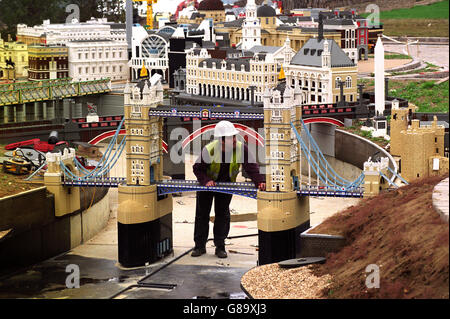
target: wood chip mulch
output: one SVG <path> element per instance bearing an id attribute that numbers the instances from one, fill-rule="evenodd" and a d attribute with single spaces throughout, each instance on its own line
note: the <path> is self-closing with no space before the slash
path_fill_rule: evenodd
<path id="1" fill-rule="evenodd" d="M 310 265 L 297 268 L 282 268 L 276 263 L 253 268 L 245 274 L 241 279 L 241 283 L 244 289 L 255 299 L 319 299 L 324 298 L 322 291 L 324 288 L 328 287 L 331 282 L 331 275 L 327 275 L 320 277 L 315 276 L 311 269 L 315 265 Z"/>

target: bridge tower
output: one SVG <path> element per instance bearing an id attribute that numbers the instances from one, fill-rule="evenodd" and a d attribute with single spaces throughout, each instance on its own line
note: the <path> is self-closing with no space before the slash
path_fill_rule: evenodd
<path id="1" fill-rule="evenodd" d="M 386 157 L 382 157 L 379 162 L 373 162 L 370 157 L 364 164 L 364 197 L 371 197 L 376 196 L 383 190 L 387 189 L 389 186 L 389 184 L 383 176 L 387 176 L 388 174 L 389 159 Z"/>
<path id="2" fill-rule="evenodd" d="M 44 175 L 44 183 L 48 191 L 54 195 L 55 211 L 55 216 L 60 217 L 74 212 L 80 209 L 80 189 L 77 187 L 71 187 L 63 186 L 62 178 L 64 174 L 59 163 L 63 163 L 74 175 L 78 175 L 78 170 L 74 165 L 75 149 L 71 148 L 65 148 L 62 153 L 52 153 L 48 152 L 46 155 L 47 169 Z"/>
<path id="3" fill-rule="evenodd" d="M 127 83 L 124 93 L 124 110 L 126 133 L 126 162 L 127 168 L 126 185 L 119 185 L 118 192 L 118 239 L 119 263 L 126 267 L 144 266 L 147 261 L 151 263 L 172 252 L 173 245 L 172 226 L 172 195 L 157 196 L 157 187 L 155 182 L 162 180 L 163 169 L 162 165 L 162 141 L 163 119 L 159 117 L 149 117 L 149 110 L 162 102 L 163 98 L 163 91 L 159 74 L 156 74 L 149 79 L 143 79 L 132 87 Z"/>
<path id="4" fill-rule="evenodd" d="M 265 165 L 266 183 L 266 191 L 258 191 L 257 197 L 259 244 L 259 264 L 262 265 L 288 259 L 296 258 L 300 252 L 300 234 L 310 227 L 309 208 L 309 197 L 297 195 L 298 179 L 300 172 L 300 149 L 291 128 L 291 121 L 300 132 L 301 106 L 301 95 L 298 89 L 292 90 L 286 82 L 282 82 L 274 89 L 266 89 L 264 96 L 264 124 L 266 147 L 266 161 Z"/>

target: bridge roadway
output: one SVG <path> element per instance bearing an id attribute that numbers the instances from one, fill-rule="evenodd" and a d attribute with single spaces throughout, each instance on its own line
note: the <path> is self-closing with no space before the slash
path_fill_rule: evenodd
<path id="1" fill-rule="evenodd" d="M 174 193 L 201 191 L 212 191 L 238 195 L 256 199 L 258 190 L 253 183 L 244 182 L 226 183 L 216 183 L 216 186 L 208 187 L 200 185 L 196 180 L 164 180 L 156 183 L 158 195 L 162 195 Z M 325 197 L 336 197 L 359 198 L 363 196 L 363 188 L 360 187 L 350 191 L 346 190 L 337 190 L 327 186 L 307 185 L 303 185 L 297 191 L 298 195 L 306 196 Z M 72 187 L 117 187 L 121 184 L 125 184 L 127 178 L 119 177 L 107 177 L 87 180 L 79 180 L 65 179 L 62 185 Z"/>
<path id="2" fill-rule="evenodd" d="M 149 116 L 172 117 L 176 117 L 193 120 L 193 119 L 204 120 L 240 119 L 241 120 L 264 120 L 263 107 L 236 107 L 206 106 L 195 106 L 161 105 L 156 108 L 150 109 Z M 339 107 L 335 104 L 317 104 L 313 105 L 306 105 L 302 106 L 302 118 L 306 119 L 310 118 L 325 117 L 353 117 L 355 114 L 356 105 L 348 105 L 343 107 Z M 99 117 L 99 122 L 87 122 L 87 118 L 75 118 L 71 121 L 78 125 L 80 129 L 93 128 L 115 128 L 124 116 L 119 115 L 114 116 L 105 116 Z"/>

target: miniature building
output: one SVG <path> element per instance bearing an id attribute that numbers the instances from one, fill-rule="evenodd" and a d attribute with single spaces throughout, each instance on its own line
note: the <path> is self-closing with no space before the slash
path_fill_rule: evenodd
<path id="1" fill-rule="evenodd" d="M 385 116 L 375 116 L 373 119 L 373 126 L 375 130 L 372 134 L 373 137 L 385 137 L 387 133 L 387 120 Z"/>
<path id="2" fill-rule="evenodd" d="M 258 258 L 259 265 L 295 258 L 300 255 L 300 234 L 310 227 L 310 220 L 309 197 L 305 196 L 298 196 L 296 191 L 299 187 L 297 178 L 300 173 L 300 150 L 295 136 L 291 127 L 291 122 L 299 133 L 300 132 L 301 108 L 300 90 L 291 88 L 285 83 L 282 68 L 279 77 L 281 81 L 276 88 L 265 90 L 264 99 L 264 122 L 266 153 L 266 192 L 258 191 L 257 199 L 258 217 L 258 243 L 259 247 Z"/>
<path id="3" fill-rule="evenodd" d="M 204 18 L 212 18 L 215 23 L 225 21 L 225 10 L 223 4 L 221 0 L 203 0 L 203 1 L 199 3 L 198 10 L 199 13 L 204 15 Z"/>
<path id="4" fill-rule="evenodd" d="M 248 0 L 246 7 L 246 16 L 242 28 L 242 44 L 241 48 L 244 50 L 248 50 L 255 46 L 261 45 L 261 25 L 259 20 L 257 16 L 257 8 L 254 0 Z"/>
<path id="5" fill-rule="evenodd" d="M 149 80 L 142 80 L 132 90 L 129 84 L 125 87 L 124 94 L 124 104 L 125 124 L 127 132 L 127 144 L 126 148 L 127 156 L 127 185 L 150 185 L 153 181 L 162 179 L 162 167 L 161 163 L 162 155 L 162 119 L 158 118 L 149 118 L 149 109 L 157 106 L 163 99 L 163 91 L 161 83 L 158 79 L 159 75 L 155 75 Z"/>
<path id="6" fill-rule="evenodd" d="M 44 182 L 48 191 L 55 195 L 55 216 L 60 217 L 74 212 L 80 209 L 80 189 L 76 187 L 68 189 L 66 187 L 62 187 L 62 177 L 64 173 L 61 169 L 60 163 L 62 162 L 74 175 L 78 175 L 78 170 L 74 165 L 74 159 L 76 155 L 75 149 L 71 148 L 69 149 L 65 148 L 62 154 L 60 153 L 46 153 L 46 160 L 48 167 L 44 175 Z"/>
<path id="7" fill-rule="evenodd" d="M 69 74 L 68 59 L 68 49 L 66 46 L 56 45 L 32 45 L 28 47 L 29 63 L 28 79 L 31 80 L 53 79 L 64 78 L 68 78 Z"/>
<path id="8" fill-rule="evenodd" d="M 277 46 L 266 46 L 258 45 L 251 47 L 248 51 L 255 53 L 268 53 L 272 54 L 279 67 L 281 67 L 289 63 L 292 59 L 296 52 L 291 48 L 290 43 L 290 39 L 287 37 L 284 46 L 279 47 Z"/>
<path id="9" fill-rule="evenodd" d="M 334 30 L 341 33 L 341 39 L 340 46 L 353 62 L 357 63 L 358 60 L 363 59 L 367 60 L 368 46 L 368 23 L 367 19 L 356 14 L 354 9 L 350 11 L 337 11 L 339 10 L 321 12 L 320 14 L 324 19 L 324 28 L 328 30 Z"/>
<path id="10" fill-rule="evenodd" d="M 287 192 L 292 191 L 297 177 L 300 172 L 299 146 L 296 138 L 292 132 L 290 122 L 293 122 L 297 130 L 300 131 L 301 107 L 300 95 L 283 82 L 275 88 L 271 89 L 266 89 L 264 96 L 265 139 L 266 143 L 266 191 Z"/>
<path id="11" fill-rule="evenodd" d="M 131 66 L 132 70 L 132 80 L 137 80 L 142 66 L 144 64 L 151 74 L 158 73 L 163 76 L 163 80 L 168 80 L 169 56 L 168 57 L 169 49 L 169 41 L 171 34 L 176 31 L 169 27 L 164 27 L 156 32 L 152 31 L 148 32 L 141 26 L 134 26 L 133 29 Z M 170 29 L 172 29 L 172 33 L 168 33 Z"/>
<path id="12" fill-rule="evenodd" d="M 175 71 L 173 75 L 174 79 L 175 85 L 174 87 L 175 91 L 184 92 L 186 87 L 185 85 L 186 83 L 186 69 L 182 68 L 179 68 L 179 69 Z"/>
<path id="13" fill-rule="evenodd" d="M 400 156 L 401 152 L 403 148 L 401 144 L 402 143 L 401 138 L 401 132 L 408 130 L 409 116 L 412 110 L 405 108 L 399 108 L 399 101 L 395 99 L 392 102 L 391 114 L 390 125 L 390 153 L 395 156 Z"/>
<path id="14" fill-rule="evenodd" d="M 97 80 L 105 78 L 109 78 L 112 80 L 128 80 L 128 55 L 126 42 L 106 40 L 78 40 L 67 43 L 68 51 L 69 71 L 69 75 L 74 81 Z"/>
<path id="15" fill-rule="evenodd" d="M 257 16 L 260 26 L 261 40 L 261 45 L 266 46 L 283 46 L 289 36 L 291 48 L 296 51 L 300 50 L 309 39 L 317 36 L 317 28 L 305 27 L 301 26 L 296 23 L 292 24 L 288 22 L 283 23 L 281 15 L 280 17 L 276 16 L 274 9 L 268 6 L 262 6 L 257 9 Z M 240 18 L 234 21 L 219 23 L 216 26 L 216 31 L 219 32 L 228 33 L 230 38 L 230 45 L 237 45 L 240 43 L 244 44 L 244 23 L 247 18 Z M 337 43 L 341 43 L 341 32 L 334 30 L 324 30 L 324 38 L 335 40 Z"/>
<path id="16" fill-rule="evenodd" d="M 412 120 L 410 125 L 406 130 L 402 130 L 399 135 L 391 136 L 391 140 L 398 138 L 397 145 L 395 150 L 401 158 L 400 163 L 400 170 L 403 178 L 409 182 L 419 178 L 442 174 L 449 171 L 449 159 L 444 156 L 444 126 L 438 126 L 436 116 L 431 126 L 421 126 L 419 120 Z M 408 121 L 405 117 L 404 121 Z"/>
<path id="17" fill-rule="evenodd" d="M 44 20 L 42 24 L 30 27 L 24 24 L 17 24 L 17 41 L 22 42 L 29 45 L 34 44 L 45 44 L 50 45 L 61 44 L 65 44 L 71 41 L 78 40 L 106 39 L 124 42 L 126 41 L 126 33 L 125 24 L 110 22 L 108 22 L 106 18 L 100 18 L 98 19 L 92 18 L 88 21 L 79 23 L 75 18 L 70 23 L 58 24 L 50 23 L 50 20 Z"/>
<path id="18" fill-rule="evenodd" d="M 4 42 L 1 38 L 0 34 L 0 79 L 8 79 L 12 80 L 15 78 L 23 77 L 27 77 L 28 73 L 28 49 L 26 44 L 19 42 L 11 42 L 13 41 Z M 9 74 L 9 69 L 13 70 L 13 74 Z M 14 67 L 8 63 L 9 61 L 13 63 Z"/>
<path id="19" fill-rule="evenodd" d="M 319 38 L 310 39 L 285 67 L 287 82 L 292 87 L 300 87 L 304 96 L 303 103 L 307 104 L 324 103 L 335 103 L 339 101 L 341 95 L 339 83 L 344 81 L 343 95 L 344 101 L 352 102 L 357 100 L 357 67 L 339 46 L 335 41 L 323 39 L 319 34 Z"/>
<path id="20" fill-rule="evenodd" d="M 408 182 L 418 178 L 441 174 L 449 171 L 449 160 L 445 157 L 444 150 L 444 144 L 445 128 L 437 124 L 437 119 L 435 116 L 431 125 L 421 126 L 420 121 L 411 119 L 412 113 L 409 108 L 398 108 L 398 100 L 393 100 L 392 105 L 390 127 L 390 154 L 400 157 L 400 170 L 402 175 Z"/>
<path id="21" fill-rule="evenodd" d="M 367 162 L 364 163 L 364 197 L 372 197 L 378 195 L 380 191 L 389 187 L 389 183 L 383 178 L 381 174 L 388 176 L 388 172 L 389 160 L 386 156 L 380 159 L 380 162 L 373 162 L 370 157 Z"/>
<path id="22" fill-rule="evenodd" d="M 163 92 L 160 74 L 155 74 L 151 78 L 142 80 L 132 87 L 127 83 L 124 92 L 124 111 L 126 131 L 126 146 L 127 178 L 126 185 L 118 185 L 118 199 L 119 203 L 117 215 L 118 228 L 118 259 L 120 264 L 125 267 L 143 266 L 148 262 L 154 262 L 173 251 L 172 219 L 172 196 L 168 195 L 161 197 L 157 195 L 157 186 L 155 182 L 162 180 L 162 129 L 163 119 L 158 117 L 149 117 L 149 110 L 163 101 Z M 148 73 L 144 65 L 141 71 L 141 77 L 147 77 Z"/>
<path id="23" fill-rule="evenodd" d="M 187 53 L 184 51 L 189 48 L 192 48 L 193 45 L 197 45 L 200 47 L 202 44 L 202 37 L 198 36 L 191 36 L 188 31 L 186 37 L 183 32 L 182 36 L 178 37 L 172 36 L 169 41 L 168 66 L 169 64 L 169 88 L 175 88 L 174 74 L 178 69 L 182 68 L 186 69 L 186 57 Z M 179 28 L 177 31 L 181 29 Z M 186 81 L 185 86 L 186 88 Z"/>
<path id="24" fill-rule="evenodd" d="M 240 59 L 222 59 L 212 58 L 206 49 L 194 49 L 187 50 L 186 67 L 186 93 L 211 97 L 251 101 L 251 87 L 254 86 L 254 100 L 257 102 L 262 102 L 262 97 L 266 87 L 275 87 L 277 82 L 277 64 L 273 57 L 270 53 L 265 54 L 261 53 L 250 58 Z"/>

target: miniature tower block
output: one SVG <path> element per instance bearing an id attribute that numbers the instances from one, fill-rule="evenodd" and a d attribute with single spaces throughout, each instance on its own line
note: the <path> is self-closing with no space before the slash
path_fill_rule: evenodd
<path id="1" fill-rule="evenodd" d="M 259 244 L 259 264 L 262 265 L 288 259 L 296 258 L 300 253 L 300 234 L 310 227 L 309 208 L 309 198 L 297 195 L 296 191 L 300 169 L 299 147 L 291 129 L 291 121 L 299 131 L 301 115 L 300 94 L 282 82 L 274 89 L 267 89 L 264 96 L 264 123 L 266 146 L 266 191 L 258 191 L 257 197 Z"/>
<path id="2" fill-rule="evenodd" d="M 153 262 L 172 252 L 173 243 L 172 228 L 172 195 L 157 196 L 157 186 L 155 182 L 162 180 L 162 139 L 163 119 L 158 117 L 149 117 L 150 108 L 155 108 L 163 99 L 163 91 L 159 74 L 155 74 L 150 80 L 144 79 L 139 82 L 132 88 L 127 84 L 124 91 L 124 110 L 126 133 L 126 147 L 127 181 L 126 185 L 119 185 L 118 192 L 119 205 L 118 210 L 118 235 L 119 263 L 126 267 L 142 266 L 147 262 Z"/>
<path id="3" fill-rule="evenodd" d="M 389 186 L 389 184 L 382 176 L 383 173 L 386 177 L 388 174 L 389 159 L 386 157 L 382 157 L 379 162 L 373 162 L 370 157 L 364 164 L 364 197 L 370 197 L 377 196 L 381 191 L 387 189 Z"/>
<path id="4" fill-rule="evenodd" d="M 74 148 L 67 149 L 66 147 L 62 153 L 46 153 L 47 170 L 44 176 L 44 182 L 48 191 L 54 194 L 55 204 L 55 216 L 60 217 L 74 212 L 80 209 L 80 189 L 77 187 L 68 187 L 62 185 L 62 177 L 65 173 L 61 170 L 60 161 L 75 175 L 78 175 L 78 169 L 74 166 L 75 150 Z"/>

